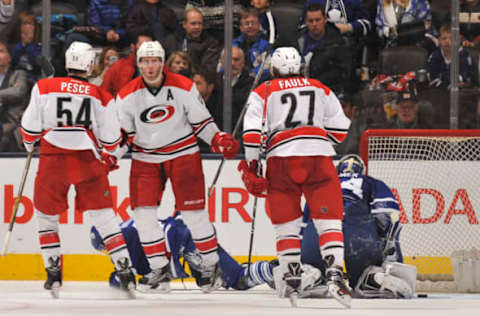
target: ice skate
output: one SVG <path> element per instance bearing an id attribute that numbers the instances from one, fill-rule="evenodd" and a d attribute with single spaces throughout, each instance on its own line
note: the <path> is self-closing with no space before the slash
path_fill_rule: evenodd
<path id="1" fill-rule="evenodd" d="M 49 265 L 46 269 L 47 275 L 47 279 L 44 284 L 44 289 L 49 290 L 53 298 L 59 298 L 59 289 L 62 285 L 62 279 L 60 263 L 60 257 L 56 256 L 52 256 L 48 258 Z"/>
<path id="2" fill-rule="evenodd" d="M 148 274 L 139 279 L 139 290 L 143 292 L 150 292 L 167 293 L 171 291 L 170 285 L 171 275 L 168 264 L 163 267 L 153 270 Z"/>
<path id="3" fill-rule="evenodd" d="M 120 258 L 117 262 L 117 274 L 120 281 L 120 289 L 126 292 L 129 298 L 133 299 L 136 298 L 135 291 L 136 287 L 136 283 L 135 276 L 130 266 L 128 258 Z"/>
<path id="4" fill-rule="evenodd" d="M 300 263 L 294 262 L 290 262 L 292 263 L 288 263 L 288 272 L 284 274 L 283 280 L 285 281 L 286 285 L 285 290 L 285 294 L 284 296 L 289 298 L 292 307 L 297 307 L 297 303 L 298 295 L 301 289 L 302 277 L 302 271 Z"/>
<path id="5" fill-rule="evenodd" d="M 328 290 L 329 294 L 345 307 L 350 308 L 351 306 L 352 295 L 350 290 L 345 283 L 343 279 L 343 273 L 340 267 L 332 267 L 327 270 L 327 282 Z"/>
<path id="6" fill-rule="evenodd" d="M 201 277 L 197 281 L 198 285 L 204 293 L 209 293 L 221 287 L 223 282 L 221 278 L 221 271 L 219 266 L 217 264 L 209 266 L 202 266 Z"/>

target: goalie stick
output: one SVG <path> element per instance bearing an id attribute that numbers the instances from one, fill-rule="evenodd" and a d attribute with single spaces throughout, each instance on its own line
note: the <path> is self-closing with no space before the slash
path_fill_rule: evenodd
<path id="1" fill-rule="evenodd" d="M 1 253 L 1 256 L 5 256 L 7 251 L 13 228 L 15 222 L 16 216 L 20 202 L 22 197 L 24 186 L 28 173 L 31 161 L 34 152 L 33 149 L 30 153 L 29 151 L 23 172 L 19 189 L 17 194 L 17 198 L 14 205 L 9 224 L 8 229 L 6 233 Z"/>
<path id="2" fill-rule="evenodd" d="M 272 14 L 270 9 L 266 13 L 270 29 L 269 44 L 267 51 L 263 59 L 262 63 L 249 91 L 248 97 L 254 89 L 255 89 L 259 82 L 265 66 L 267 58 L 269 58 L 275 39 L 276 32 Z M 237 135 L 240 128 L 241 123 L 248 107 L 248 98 L 244 105 L 240 113 L 232 133 L 232 138 L 235 139 Z M 222 157 L 219 167 L 218 167 L 211 185 L 208 191 L 208 197 L 210 197 L 214 190 L 225 161 L 225 158 Z"/>

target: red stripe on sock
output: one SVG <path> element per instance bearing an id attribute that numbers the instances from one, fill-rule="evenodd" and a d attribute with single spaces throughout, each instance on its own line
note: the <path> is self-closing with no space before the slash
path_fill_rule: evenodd
<path id="1" fill-rule="evenodd" d="M 276 246 L 277 248 L 277 252 L 281 252 L 286 250 L 289 249 L 300 249 L 301 245 L 300 243 L 300 239 L 296 238 L 288 238 L 286 239 L 282 239 L 278 241 L 277 242 Z"/>
<path id="2" fill-rule="evenodd" d="M 44 233 L 40 234 L 39 238 L 40 242 L 40 245 L 44 245 L 58 243 L 60 242 L 59 237 L 57 232 L 51 232 L 49 233 Z"/>
<path id="3" fill-rule="evenodd" d="M 166 251 L 166 245 L 164 240 L 160 242 L 155 244 L 149 245 L 143 245 L 143 248 L 146 255 L 149 256 L 156 254 L 160 254 L 164 255 Z"/>
<path id="4" fill-rule="evenodd" d="M 199 242 L 195 242 L 194 241 L 195 245 L 200 252 L 206 252 L 214 249 L 218 247 L 218 245 L 216 237 L 213 237 L 213 238 L 206 241 Z"/>
<path id="5" fill-rule="evenodd" d="M 106 250 L 110 252 L 111 251 L 122 246 L 126 244 L 122 234 L 119 234 L 110 238 L 105 242 L 105 246 Z"/>
<path id="6" fill-rule="evenodd" d="M 344 241 L 344 237 L 342 232 L 326 232 L 319 236 L 319 246 L 321 247 L 328 243 L 333 242 L 339 242 L 343 243 Z"/>

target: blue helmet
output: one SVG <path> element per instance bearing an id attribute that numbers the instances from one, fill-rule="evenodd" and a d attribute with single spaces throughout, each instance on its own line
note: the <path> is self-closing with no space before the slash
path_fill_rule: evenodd
<path id="1" fill-rule="evenodd" d="M 97 230 L 93 225 L 90 232 L 90 237 L 91 243 L 94 249 L 99 250 L 97 251 L 102 251 L 106 250 L 105 245 L 102 238 Z"/>
<path id="2" fill-rule="evenodd" d="M 337 166 L 337 172 L 338 174 L 343 173 L 357 173 L 364 174 L 365 170 L 365 165 L 361 157 L 352 153 L 341 158 Z"/>

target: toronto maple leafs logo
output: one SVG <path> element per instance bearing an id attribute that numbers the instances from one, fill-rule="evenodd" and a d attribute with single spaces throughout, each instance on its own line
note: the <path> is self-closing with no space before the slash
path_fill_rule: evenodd
<path id="1" fill-rule="evenodd" d="M 175 111 L 173 106 L 169 105 L 157 105 L 150 107 L 143 111 L 140 116 L 141 121 L 148 124 L 158 124 L 167 120 L 172 117 Z"/>

